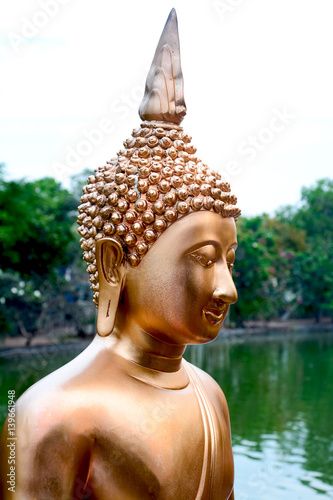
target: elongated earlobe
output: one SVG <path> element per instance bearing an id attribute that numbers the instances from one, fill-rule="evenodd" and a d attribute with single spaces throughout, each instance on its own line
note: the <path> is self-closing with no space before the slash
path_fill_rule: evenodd
<path id="1" fill-rule="evenodd" d="M 97 320 L 97 332 L 101 337 L 105 337 L 112 333 L 114 327 L 117 309 L 123 288 L 125 276 L 125 271 L 123 261 L 123 251 L 119 242 L 111 238 L 102 238 L 96 242 L 96 257 L 99 279 L 99 300 Z"/>

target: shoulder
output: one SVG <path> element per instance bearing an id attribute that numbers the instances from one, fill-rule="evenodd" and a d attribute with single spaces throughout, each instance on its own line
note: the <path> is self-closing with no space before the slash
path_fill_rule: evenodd
<path id="1" fill-rule="evenodd" d="M 43 378 L 27 389 L 17 401 L 16 406 L 16 412 L 19 426 L 22 422 L 33 424 L 43 419 L 51 420 L 55 418 L 59 421 L 60 414 L 64 414 L 67 406 L 66 400 L 70 401 L 70 394 L 66 388 L 70 380 L 63 369 L 66 367 L 62 367 Z"/>
<path id="2" fill-rule="evenodd" d="M 107 353 L 90 345 L 85 351 L 68 363 L 39 381 L 28 389 L 18 400 L 16 404 L 17 429 L 23 436 L 22 441 L 28 442 L 45 441 L 51 442 L 54 438 L 67 440 L 81 436 L 88 438 L 98 426 L 100 415 L 99 409 L 103 409 L 107 412 L 116 394 L 115 385 L 115 367 Z"/>
<path id="3" fill-rule="evenodd" d="M 23 424 L 25 428 L 38 430 L 38 433 L 41 437 L 45 431 L 61 425 L 70 429 L 76 416 L 76 410 L 79 409 L 83 412 L 89 413 L 88 409 L 92 407 L 91 403 L 95 396 L 90 382 L 94 377 L 97 378 L 95 372 L 92 377 L 88 369 L 94 365 L 95 355 L 94 350 L 90 346 L 75 358 L 69 362 L 40 380 L 26 390 L 16 403 L 16 411 L 19 429 Z M 76 429 L 79 423 L 76 421 Z"/>

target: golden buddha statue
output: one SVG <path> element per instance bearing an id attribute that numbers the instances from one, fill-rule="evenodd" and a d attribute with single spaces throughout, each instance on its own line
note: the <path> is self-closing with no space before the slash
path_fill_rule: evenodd
<path id="1" fill-rule="evenodd" d="M 176 13 L 172 10 L 160 39 L 147 80 L 145 93 L 140 109 L 141 124 L 125 142 L 117 157 L 98 169 L 84 188 L 78 218 L 81 242 L 98 312 L 96 338 L 77 358 L 32 386 L 18 401 L 16 407 L 17 430 L 16 499 L 21 500 L 97 499 L 102 500 L 233 500 L 233 465 L 228 408 L 222 390 L 211 377 L 182 358 L 186 345 L 207 343 L 217 336 L 230 305 L 238 299 L 231 273 L 237 244 L 235 222 L 240 213 L 229 185 L 197 158 L 190 138 L 179 125 L 186 112 L 184 99 Z M 6 425 L 3 432 L 2 470 L 3 478 L 7 473 Z M 12 497 L 3 479 L 3 494 L 5 499 Z"/>

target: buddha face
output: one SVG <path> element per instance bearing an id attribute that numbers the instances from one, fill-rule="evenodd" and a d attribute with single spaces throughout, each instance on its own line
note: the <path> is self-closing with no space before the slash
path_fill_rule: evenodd
<path id="1" fill-rule="evenodd" d="M 126 274 L 124 293 L 122 303 L 126 312 L 126 321 L 133 321 L 143 330 L 159 340 L 174 344 L 199 344 L 213 340 L 217 335 L 229 308 L 237 299 L 237 292 L 230 272 L 234 262 L 237 244 L 235 223 L 233 218 L 223 218 L 218 214 L 206 211 L 188 215 L 170 226 L 151 248 L 137 268 L 129 268 Z"/>

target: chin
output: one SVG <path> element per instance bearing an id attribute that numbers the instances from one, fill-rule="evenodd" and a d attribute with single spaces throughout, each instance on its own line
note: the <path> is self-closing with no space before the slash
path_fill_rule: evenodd
<path id="1" fill-rule="evenodd" d="M 202 344 L 210 342 L 216 339 L 218 335 L 223 322 L 222 322 L 218 325 L 213 325 L 209 328 L 205 328 L 205 329 L 200 331 L 195 337 L 192 343 L 190 344 Z"/>
<path id="2" fill-rule="evenodd" d="M 222 318 L 214 318 L 204 313 L 203 312 L 201 320 L 204 324 L 200 331 L 196 334 L 193 342 L 190 343 L 195 344 L 202 344 L 210 342 L 216 339 L 224 322 L 227 311 L 226 311 Z"/>

